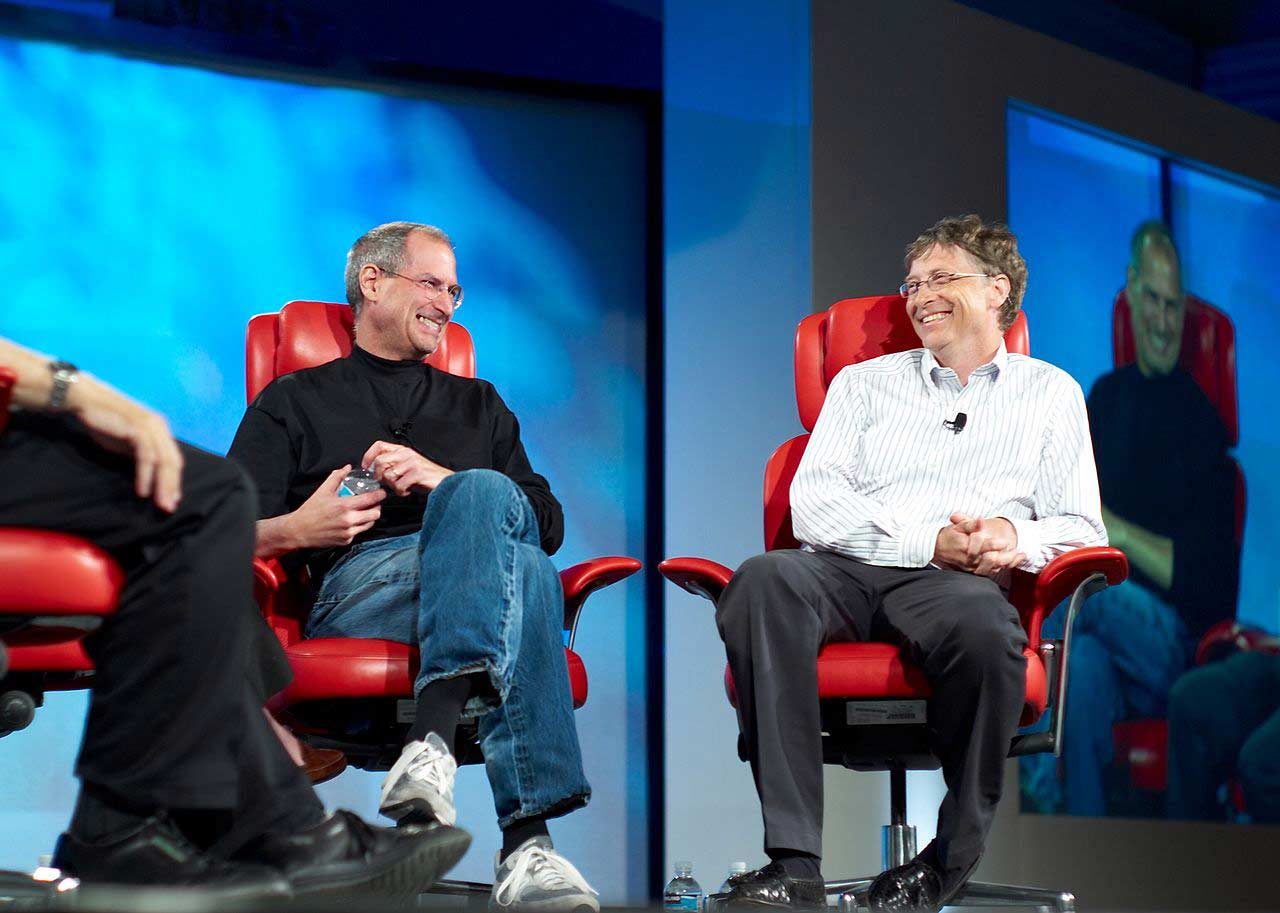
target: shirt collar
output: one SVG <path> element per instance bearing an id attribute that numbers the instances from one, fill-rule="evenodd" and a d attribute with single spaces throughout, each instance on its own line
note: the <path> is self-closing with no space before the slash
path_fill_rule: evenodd
<path id="1" fill-rule="evenodd" d="M 984 376 L 990 374 L 995 381 L 1008 365 L 1008 353 L 1003 338 L 1001 338 L 996 353 L 990 361 L 974 370 L 973 375 Z M 935 384 L 934 371 L 952 370 L 940 365 L 931 350 L 924 348 L 920 364 L 921 377 L 926 383 Z"/>

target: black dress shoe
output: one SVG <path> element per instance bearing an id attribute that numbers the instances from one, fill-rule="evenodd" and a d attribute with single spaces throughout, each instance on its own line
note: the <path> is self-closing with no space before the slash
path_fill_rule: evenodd
<path id="1" fill-rule="evenodd" d="M 931 913 L 939 909 L 942 891 L 942 879 L 935 868 L 917 857 L 909 862 L 881 873 L 872 883 L 868 890 L 868 904 L 873 913 L 901 913 L 905 911 L 921 911 Z"/>
<path id="2" fill-rule="evenodd" d="M 824 884 L 821 879 L 796 879 L 788 875 L 780 863 L 772 862 L 762 868 L 735 877 L 728 892 L 712 895 L 713 902 L 721 909 L 760 908 L 764 907 L 794 910 L 820 910 L 826 907 L 826 898 Z"/>
<path id="3" fill-rule="evenodd" d="M 373 893 L 395 896 L 417 895 L 432 885 L 464 855 L 472 839 L 465 830 L 447 826 L 401 829 L 372 827 L 350 811 L 339 810 L 310 828 L 292 835 L 271 834 L 257 839 L 236 854 L 238 858 L 262 862 L 281 871 L 297 896 L 342 895 Z"/>
<path id="4" fill-rule="evenodd" d="M 90 887 L 100 885 L 176 887 L 205 889 L 217 898 L 246 900 L 290 897 L 289 883 L 274 869 L 261 865 L 227 862 L 201 851 L 188 841 L 167 816 L 158 815 L 146 819 L 136 827 L 101 840 L 87 841 L 68 831 L 59 837 L 53 857 L 53 866 Z"/>

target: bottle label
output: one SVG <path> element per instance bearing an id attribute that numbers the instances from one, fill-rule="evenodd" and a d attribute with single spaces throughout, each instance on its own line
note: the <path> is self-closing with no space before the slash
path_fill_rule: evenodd
<path id="1" fill-rule="evenodd" d="M 684 894 L 676 896 L 667 896 L 664 900 L 664 910 L 671 911 L 687 911 L 687 913 L 696 913 L 700 910 L 699 895 L 695 894 Z"/>

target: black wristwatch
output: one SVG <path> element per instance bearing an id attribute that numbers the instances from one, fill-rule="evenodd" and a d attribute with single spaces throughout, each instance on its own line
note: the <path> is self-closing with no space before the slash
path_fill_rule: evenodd
<path id="1" fill-rule="evenodd" d="M 49 363 L 49 368 L 53 376 L 48 404 L 48 408 L 52 411 L 59 412 L 66 410 L 68 394 L 72 385 L 76 380 L 78 375 L 78 368 L 70 362 L 60 360 Z"/>

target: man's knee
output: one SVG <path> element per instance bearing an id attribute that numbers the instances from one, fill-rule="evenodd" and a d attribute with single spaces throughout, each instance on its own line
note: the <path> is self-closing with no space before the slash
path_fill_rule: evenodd
<path id="1" fill-rule="evenodd" d="M 1269 822 L 1274 821 L 1276 816 L 1280 815 L 1280 808 L 1274 807 L 1280 800 L 1280 760 L 1277 756 L 1278 745 L 1274 744 L 1274 740 L 1262 737 L 1262 731 L 1256 731 L 1244 744 L 1239 754 L 1237 764 L 1237 775 L 1245 798 L 1246 808 L 1256 816 L 1261 815 Z"/>
<path id="2" fill-rule="evenodd" d="M 183 479 L 183 500 L 180 508 L 204 515 L 220 509 L 238 516 L 243 515 L 250 524 L 256 517 L 257 509 L 256 491 L 246 472 L 234 461 L 184 444 L 180 445 L 184 460 Z"/>
<path id="3" fill-rule="evenodd" d="M 1210 732 L 1215 728 L 1215 717 L 1222 698 L 1214 680 L 1217 670 L 1210 666 L 1191 670 L 1179 678 L 1173 685 L 1169 695 L 1169 721 L 1171 729 Z"/>
<path id="4" fill-rule="evenodd" d="M 803 552 L 780 550 L 756 555 L 743 562 L 734 574 L 717 604 L 716 619 L 722 638 L 728 641 L 745 637 L 755 627 L 794 626 L 797 611 L 804 611 L 811 601 L 804 592 Z"/>
<path id="5" fill-rule="evenodd" d="M 436 490 L 452 496 L 463 496 L 479 499 L 499 499 L 508 497 L 519 490 L 517 485 L 507 476 L 495 470 L 485 469 L 469 469 L 452 473 L 440 482 Z"/>
<path id="6" fill-rule="evenodd" d="M 1025 661 L 1021 652 L 1026 643 L 1025 633 L 1018 621 L 1016 612 L 1003 597 L 998 588 L 984 586 L 980 580 L 977 585 L 965 587 L 948 601 L 947 609 L 954 619 L 954 626 L 950 634 L 952 644 L 968 661 L 989 669 L 1023 670 Z"/>

